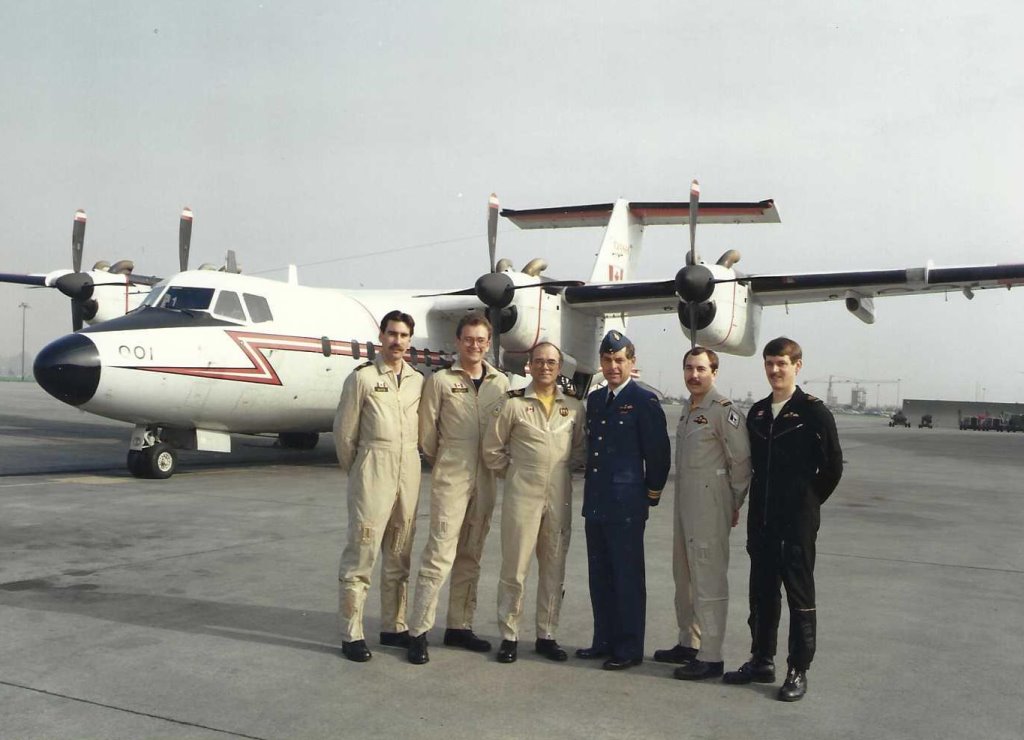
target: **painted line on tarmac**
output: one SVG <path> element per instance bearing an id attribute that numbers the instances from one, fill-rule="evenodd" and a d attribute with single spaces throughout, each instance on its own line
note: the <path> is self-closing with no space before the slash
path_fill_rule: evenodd
<path id="1" fill-rule="evenodd" d="M 1023 574 L 1023 570 L 1011 568 L 1002 568 L 987 566 L 978 566 L 965 564 L 918 560 L 899 558 L 892 558 L 841 553 L 823 551 L 819 550 L 818 555 L 825 555 L 840 558 L 848 558 L 884 562 L 920 565 L 949 568 L 954 568 L 1013 574 Z"/>
<path id="2" fill-rule="evenodd" d="M 47 485 L 51 484 L 51 481 L 40 481 L 38 482 L 33 482 L 9 483 L 0 484 L 0 488 L 8 488 L 21 487 L 34 486 Z"/>
<path id="3" fill-rule="evenodd" d="M 232 731 L 152 713 L 139 711 L 115 705 L 94 701 L 24 685 L 8 681 L 0 680 L 0 685 L 21 689 L 49 696 L 130 714 L 169 722 L 177 725 L 197 728 L 251 740 L 269 740 L 265 738 Z"/>

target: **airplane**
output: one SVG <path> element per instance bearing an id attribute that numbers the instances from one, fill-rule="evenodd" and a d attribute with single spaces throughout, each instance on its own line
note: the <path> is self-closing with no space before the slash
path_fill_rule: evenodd
<path id="1" fill-rule="evenodd" d="M 508 260 L 495 261 L 499 203 L 492 194 L 488 206 L 489 270 L 470 288 L 441 292 L 394 290 L 346 290 L 301 286 L 293 265 L 285 282 L 227 272 L 186 270 L 153 284 L 138 307 L 50 342 L 36 357 L 33 373 L 40 386 L 57 399 L 91 413 L 134 424 L 126 465 L 136 478 L 168 478 L 177 471 L 177 449 L 230 452 L 232 433 L 276 433 L 283 447 L 315 447 L 319 434 L 331 430 L 343 379 L 358 365 L 375 357 L 379 318 L 396 307 L 409 313 L 418 321 L 407 361 L 425 372 L 443 366 L 455 355 L 454 326 L 466 313 L 485 311 L 493 323 L 495 360 L 506 372 L 524 374 L 528 350 L 541 341 L 551 341 L 564 351 L 563 385 L 582 398 L 599 369 L 597 346 L 608 328 L 623 328 L 630 317 L 675 312 L 689 341 L 727 353 L 751 356 L 755 351 L 763 306 L 840 300 L 854 316 L 870 324 L 874 319 L 873 297 L 959 290 L 970 298 L 975 290 L 1024 284 L 1024 264 L 834 272 L 745 275 L 735 268 L 740 254 L 730 249 L 713 265 L 701 261 L 695 249 L 697 224 L 780 223 L 774 201 L 701 203 L 699 185 L 693 181 L 689 202 L 639 202 L 631 201 L 499 212 L 520 228 L 604 227 L 604 234 L 589 281 L 555 280 L 542 275 L 548 264 L 536 258 L 517 272 Z M 633 280 L 646 226 L 690 225 L 690 250 L 674 278 L 653 281 Z"/>

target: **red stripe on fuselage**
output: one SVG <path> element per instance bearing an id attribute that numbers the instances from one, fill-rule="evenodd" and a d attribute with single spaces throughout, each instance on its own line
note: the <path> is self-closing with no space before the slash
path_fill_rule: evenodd
<path id="1" fill-rule="evenodd" d="M 241 331 L 225 330 L 226 334 L 235 342 L 252 364 L 248 367 L 220 367 L 129 366 L 128 369 L 269 385 L 282 385 L 280 378 L 269 359 L 262 353 L 265 349 L 323 354 L 322 340 L 308 337 L 266 334 Z M 352 341 L 332 340 L 330 344 L 330 355 L 353 357 Z M 431 364 L 442 365 L 446 358 L 440 353 L 427 350 L 417 350 L 417 356 L 430 356 Z M 405 359 L 410 362 L 411 355 L 407 352 Z M 363 348 L 369 343 L 359 342 Z"/>

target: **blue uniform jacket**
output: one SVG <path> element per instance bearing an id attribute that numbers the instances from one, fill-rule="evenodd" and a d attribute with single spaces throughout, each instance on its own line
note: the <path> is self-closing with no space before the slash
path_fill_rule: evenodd
<path id="1" fill-rule="evenodd" d="M 587 403 L 587 430 L 588 438 L 584 493 L 583 514 L 589 521 L 618 522 L 639 518 L 646 520 L 649 507 L 648 490 L 660 492 L 666 484 L 671 464 L 671 456 L 666 417 L 656 396 L 631 380 L 616 395 L 610 408 L 606 406 L 607 387 L 589 395 Z"/>

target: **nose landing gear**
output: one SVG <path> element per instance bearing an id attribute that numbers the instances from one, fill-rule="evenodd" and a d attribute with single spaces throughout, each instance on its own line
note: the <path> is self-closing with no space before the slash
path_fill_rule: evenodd
<path id="1" fill-rule="evenodd" d="M 169 444 L 159 439 L 156 428 L 137 428 L 133 433 L 131 447 L 127 455 L 127 468 L 134 477 L 149 479 L 168 479 L 176 472 L 178 459 L 176 450 Z"/>

